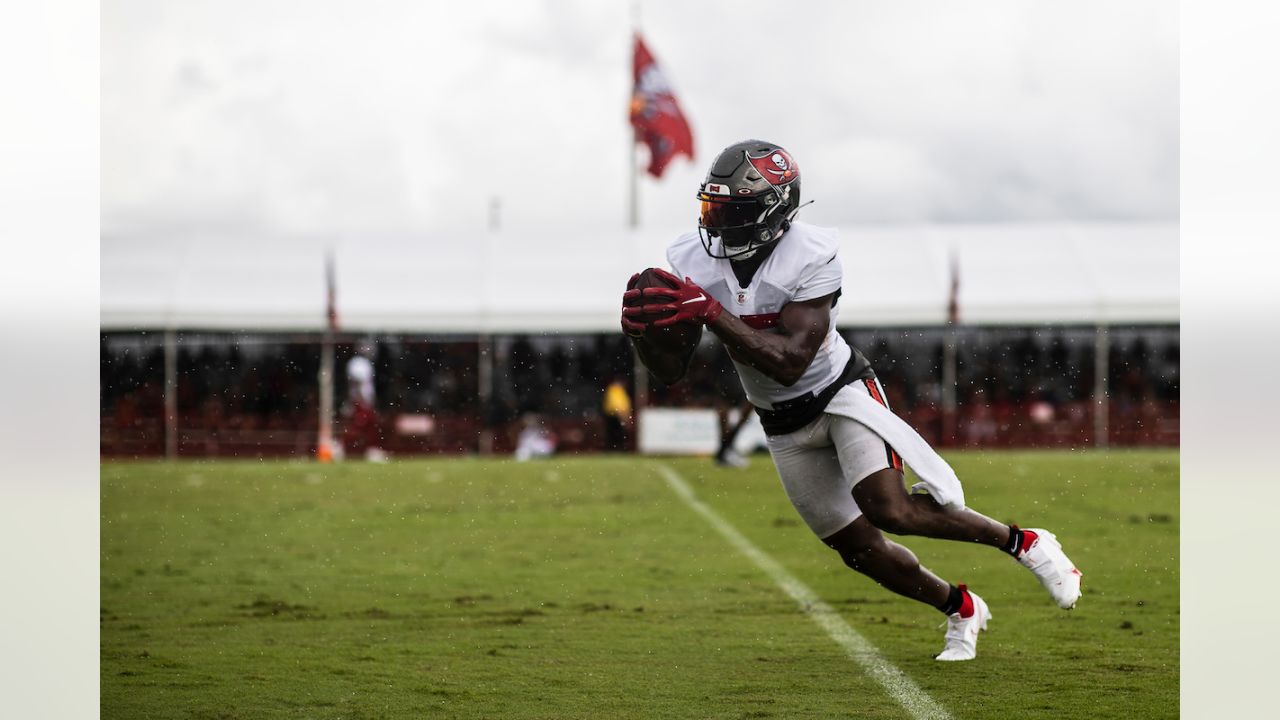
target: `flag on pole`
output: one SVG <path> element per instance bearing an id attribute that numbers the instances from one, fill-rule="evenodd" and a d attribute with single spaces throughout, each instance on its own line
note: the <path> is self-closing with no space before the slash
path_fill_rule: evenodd
<path id="1" fill-rule="evenodd" d="M 635 131 L 636 141 L 648 145 L 650 155 L 648 173 L 656 178 L 660 178 L 669 162 L 678 154 L 684 154 L 691 162 L 694 158 L 694 147 L 691 131 L 668 82 L 650 51 L 637 32 L 635 36 L 633 66 L 633 93 L 630 108 L 630 121 Z"/>

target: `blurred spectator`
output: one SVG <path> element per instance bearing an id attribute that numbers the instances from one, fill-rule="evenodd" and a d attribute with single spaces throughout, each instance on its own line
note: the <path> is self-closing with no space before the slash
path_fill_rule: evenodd
<path id="1" fill-rule="evenodd" d="M 980 446 L 995 440 L 997 435 L 997 425 L 990 407 L 980 402 L 975 402 L 972 406 L 971 413 L 962 430 L 965 444 L 972 447 Z"/>
<path id="2" fill-rule="evenodd" d="M 716 465 L 738 468 L 747 468 L 751 462 L 736 449 L 736 441 L 744 427 L 750 422 L 754 412 L 754 405 L 742 399 L 736 408 L 729 406 L 722 402 L 717 409 L 721 433 L 719 446 L 715 456 Z"/>
<path id="3" fill-rule="evenodd" d="M 508 362 L 510 378 L 516 398 L 516 406 L 520 414 L 540 410 L 541 387 L 539 356 L 526 336 L 517 336 L 509 351 Z"/>
<path id="4" fill-rule="evenodd" d="M 1157 399 L 1164 401 L 1178 401 L 1180 386 L 1180 350 L 1177 343 L 1168 344 L 1161 354 L 1159 367 L 1156 374 Z"/>
<path id="5" fill-rule="evenodd" d="M 343 447 L 350 458 L 361 452 L 368 461 L 385 462 L 388 456 L 382 446 L 382 432 L 380 418 L 376 409 L 375 376 L 373 361 L 375 351 L 372 342 L 364 341 L 359 344 L 356 355 L 349 360 L 346 367 L 348 386 L 348 402 L 344 410 L 347 420 L 343 435 Z"/>
<path id="6" fill-rule="evenodd" d="M 633 409 L 628 407 L 621 424 L 602 408 L 600 390 L 616 378 L 625 397 L 632 386 L 633 357 L 621 333 L 571 335 L 496 336 L 488 408 L 479 408 L 480 342 L 472 336 L 381 336 L 368 353 L 357 353 L 352 341 L 338 342 L 338 367 L 368 365 L 353 378 L 340 370 L 334 387 L 340 398 L 365 391 L 362 378 L 372 378 L 371 410 L 385 414 L 424 414 L 438 418 L 436 433 L 420 439 L 374 435 L 362 442 L 392 452 L 476 451 L 480 428 L 492 429 L 499 452 L 514 452 L 523 412 L 537 412 L 543 425 L 556 430 L 562 451 L 625 447 Z M 320 344 L 315 334 L 189 332 L 178 334 L 179 454 L 306 454 L 317 433 Z M 962 327 L 957 336 L 958 439 L 968 444 L 1084 446 L 1092 441 L 1096 328 L 1082 326 L 1050 328 Z M 1179 387 L 1179 327 L 1111 327 L 1109 349 L 1110 440 L 1116 444 L 1177 443 Z M 100 335 L 101 448 L 104 454 L 161 454 L 164 449 L 164 337 L 162 333 L 135 332 Z M 846 338 L 868 356 L 884 386 L 891 406 L 918 427 L 927 427 L 938 412 L 942 328 L 843 329 Z M 649 405 L 729 409 L 742 393 L 720 341 L 705 333 L 684 382 L 669 387 L 649 378 L 647 401 Z M 1038 424 L 1031 420 L 1031 402 L 1047 403 L 1053 420 Z"/>
<path id="7" fill-rule="evenodd" d="M 605 450 L 621 451 L 626 449 L 626 431 L 632 420 L 632 404 L 622 378 L 615 375 L 605 389 L 603 401 L 603 407 L 606 433 Z"/>
<path id="8" fill-rule="evenodd" d="M 522 420 L 522 428 L 516 441 L 515 460 L 520 461 L 525 461 L 535 458 L 549 457 L 555 452 L 557 441 L 555 435 L 547 430 L 544 426 L 541 418 L 531 413 L 525 415 Z"/>

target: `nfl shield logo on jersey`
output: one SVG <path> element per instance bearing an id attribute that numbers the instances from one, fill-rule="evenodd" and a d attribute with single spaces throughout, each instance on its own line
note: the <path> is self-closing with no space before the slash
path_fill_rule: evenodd
<path id="1" fill-rule="evenodd" d="M 746 301 L 746 291 L 739 291 L 736 296 L 736 302 L 743 305 Z"/>

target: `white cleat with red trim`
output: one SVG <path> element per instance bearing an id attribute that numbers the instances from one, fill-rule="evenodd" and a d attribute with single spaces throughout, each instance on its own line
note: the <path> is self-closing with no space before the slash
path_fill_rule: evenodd
<path id="1" fill-rule="evenodd" d="M 958 585 L 964 596 L 960 610 L 948 616 L 944 649 L 935 659 L 941 661 L 961 661 L 970 660 L 976 657 L 976 643 L 979 632 L 985 630 L 992 615 L 985 602 L 976 594 L 969 591 L 965 585 Z"/>
<path id="2" fill-rule="evenodd" d="M 1050 594 L 1059 607 L 1066 609 L 1073 609 L 1081 596 L 1081 582 L 1082 574 L 1065 554 L 1053 533 L 1043 529 L 1028 529 L 1022 531 L 1024 547 L 1018 552 L 1017 561 L 1034 573 L 1041 584 Z"/>

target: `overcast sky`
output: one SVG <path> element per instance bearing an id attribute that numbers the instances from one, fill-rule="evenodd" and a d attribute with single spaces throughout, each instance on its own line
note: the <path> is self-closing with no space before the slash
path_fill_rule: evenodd
<path id="1" fill-rule="evenodd" d="M 499 197 L 504 230 L 561 228 L 570 232 L 615 231 L 626 222 L 632 12 L 628 4 L 583 0 L 425 2 L 418 1 L 113 0 L 102 5 L 102 215 L 104 236 L 162 237 L 194 231 L 280 235 L 467 232 L 487 227 L 490 198 Z M 1165 0 L 922 2 L 649 1 L 641 3 L 639 25 L 690 119 L 698 154 L 694 164 L 678 158 L 660 181 L 643 180 L 641 217 L 648 228 L 691 224 L 697 213 L 693 193 L 718 149 L 751 136 L 789 148 L 803 172 L 804 218 L 821 223 L 1178 219 L 1178 4 Z"/>

